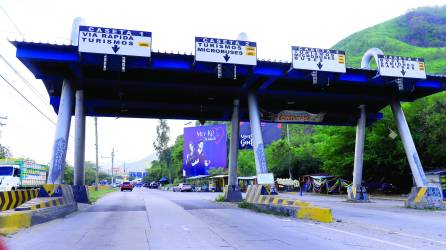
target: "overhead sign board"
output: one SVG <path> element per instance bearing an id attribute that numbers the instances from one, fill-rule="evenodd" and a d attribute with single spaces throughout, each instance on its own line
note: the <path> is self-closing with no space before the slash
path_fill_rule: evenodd
<path id="1" fill-rule="evenodd" d="M 292 46 L 292 65 L 293 69 L 300 69 L 316 71 L 321 71 L 346 73 L 345 55 L 345 51 L 327 49 L 313 48 L 304 47 Z"/>
<path id="2" fill-rule="evenodd" d="M 79 29 L 79 47 L 78 45 L 79 52 L 83 52 L 115 55 L 128 56 L 150 57 L 151 55 L 152 36 L 151 32 L 143 31 L 130 30 L 109 28 L 89 26 L 80 26 Z"/>
<path id="3" fill-rule="evenodd" d="M 257 63 L 257 48 L 255 42 L 232 40 L 215 38 L 199 37 L 195 37 L 195 60 L 201 62 L 206 62 L 227 64 L 248 65 L 255 66 Z"/>
<path id="4" fill-rule="evenodd" d="M 420 58 L 416 58 L 396 56 L 382 55 L 378 55 L 378 68 L 381 76 L 397 77 L 406 78 L 415 78 L 426 79 L 426 75 L 424 59 Z"/>

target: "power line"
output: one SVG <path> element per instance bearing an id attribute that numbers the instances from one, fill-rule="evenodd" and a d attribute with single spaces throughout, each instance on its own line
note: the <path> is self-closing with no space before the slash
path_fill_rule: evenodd
<path id="1" fill-rule="evenodd" d="M 12 88 L 23 98 L 35 109 L 49 121 L 53 124 L 56 125 L 56 123 L 52 120 L 38 108 L 19 91 L 2 75 L 0 73 L 0 77 Z"/>
<path id="2" fill-rule="evenodd" d="M 37 95 L 44 104 L 51 108 L 44 96 L 36 89 L 32 86 L 30 82 L 9 63 L 4 56 L 0 54 L 0 58 L 11 68 L 14 72 L 28 87 L 33 93 Z"/>
<path id="3" fill-rule="evenodd" d="M 24 37 L 24 35 L 23 34 L 16 24 L 13 20 L 8 14 L 5 9 L 1 6 L 0 7 L 5 14 L 6 16 L 10 21 L 18 32 L 19 32 L 22 37 L 23 39 Z"/>

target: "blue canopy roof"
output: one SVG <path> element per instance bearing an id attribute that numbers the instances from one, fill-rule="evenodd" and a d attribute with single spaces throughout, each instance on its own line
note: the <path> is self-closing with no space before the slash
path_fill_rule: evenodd
<path id="1" fill-rule="evenodd" d="M 242 121 L 247 121 L 249 117 L 247 102 L 247 94 L 251 91 L 256 93 L 262 113 L 277 113 L 283 110 L 300 110 L 315 113 L 325 113 L 325 119 L 319 124 L 338 125 L 356 125 L 359 114 L 357 107 L 362 104 L 366 105 L 368 125 L 382 117 L 378 112 L 393 100 L 410 101 L 442 91 L 446 89 L 446 78 L 442 76 L 428 75 L 426 80 L 404 79 L 404 90 L 399 89 L 394 79 L 378 76 L 377 71 L 352 68 L 347 68 L 346 73 L 321 73 L 317 76 L 325 84 L 313 84 L 311 72 L 304 70 L 290 70 L 291 64 L 287 62 L 265 61 L 259 60 L 256 67 L 246 66 L 236 66 L 237 77 L 225 77 L 217 79 L 217 64 L 196 63 L 193 55 L 173 53 L 152 52 L 152 58 L 134 57 L 126 57 L 125 72 L 121 72 L 122 60 L 121 56 L 107 55 L 107 70 L 103 70 L 104 56 L 99 54 L 79 53 L 77 46 L 40 43 L 20 42 L 11 42 L 17 47 L 17 57 L 38 79 L 42 79 L 50 96 L 50 101 L 56 112 L 58 110 L 63 79 L 70 78 L 74 80 L 76 87 L 84 89 L 86 114 L 90 116 L 212 120 L 222 121 L 231 119 L 233 99 L 240 99 L 240 116 Z M 234 71 L 233 66 L 223 65 L 223 76 Z"/>

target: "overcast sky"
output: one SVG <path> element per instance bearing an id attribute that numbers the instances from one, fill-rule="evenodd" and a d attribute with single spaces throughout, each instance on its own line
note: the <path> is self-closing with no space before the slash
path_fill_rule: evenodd
<path id="1" fill-rule="evenodd" d="M 153 39 L 153 50 L 168 51 L 192 52 L 194 48 L 194 36 L 201 36 L 235 39 L 241 31 L 248 33 L 249 40 L 257 42 L 259 59 L 291 60 L 290 45 L 328 48 L 347 36 L 355 32 L 403 14 L 409 9 L 424 6 L 445 5 L 446 0 L 385 0 L 363 1 L 359 0 L 265 1 L 244 1 L 240 0 L 208 1 L 161 0 L 157 1 L 92 1 L 6 0 L 0 0 L 0 53 L 26 80 L 34 89 L 32 90 L 0 57 L 0 74 L 5 78 L 53 121 L 57 121 L 57 116 L 49 105 L 49 98 L 42 82 L 34 77 L 15 57 L 15 48 L 8 43 L 5 38 L 25 38 L 31 40 L 67 42 L 70 37 L 72 22 L 75 17 L 83 17 L 87 25 L 151 31 Z M 50 161 L 55 125 L 39 113 L 0 78 L 0 116 L 7 116 L 6 126 L 0 128 L 0 143 L 9 147 L 15 157 L 31 157 L 42 164 Z M 112 148 L 117 150 L 117 163 L 137 161 L 154 152 L 153 145 L 157 120 L 99 118 L 99 146 L 100 156 L 109 156 Z M 95 161 L 94 143 L 94 119 L 89 117 L 87 123 L 86 160 Z M 188 121 L 175 121 L 170 121 L 172 144 L 177 135 L 182 134 L 183 128 Z M 67 162 L 73 163 L 73 155 L 74 117 L 73 117 Z M 100 165 L 109 166 L 110 159 L 100 159 Z M 3 10 L 10 16 L 12 23 Z"/>

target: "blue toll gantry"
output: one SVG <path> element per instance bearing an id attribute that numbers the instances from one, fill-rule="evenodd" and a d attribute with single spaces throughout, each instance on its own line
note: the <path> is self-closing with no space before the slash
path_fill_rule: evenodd
<path id="1" fill-rule="evenodd" d="M 380 71 L 367 68 L 371 59 L 383 58 L 381 52 L 377 49 L 366 52 L 362 68 L 346 68 L 345 73 L 303 69 L 297 69 L 288 62 L 264 60 L 256 60 L 256 65 L 241 65 L 226 63 L 231 56 L 222 53 L 223 63 L 214 63 L 197 60 L 193 54 L 150 51 L 150 56 L 118 55 L 122 50 L 113 44 L 108 54 L 84 52 L 79 51 L 79 40 L 74 28 L 71 44 L 63 45 L 37 42 L 11 41 L 17 49 L 17 57 L 37 78 L 42 80 L 50 97 L 50 102 L 58 116 L 58 120 L 48 183 L 60 183 L 66 152 L 71 115 L 76 114 L 75 167 L 77 171 L 76 185 L 82 185 L 84 181 L 82 176 L 85 139 L 85 116 L 108 117 L 122 117 L 226 121 L 232 121 L 233 131 L 238 131 L 239 121 L 250 121 L 253 138 L 257 174 L 267 173 L 263 142 L 260 131 L 260 121 L 331 125 L 357 126 L 354 178 L 350 199 L 354 201 L 363 198 L 361 182 L 365 127 L 382 118 L 380 111 L 386 106 L 391 105 L 418 190 L 428 185 L 399 102 L 408 102 L 446 90 L 446 77 L 437 75 L 427 75 L 425 79 L 383 76 Z M 234 132 L 231 141 L 229 171 L 229 190 L 237 191 L 237 163 L 238 133 Z M 149 40 L 140 42 L 141 46 L 152 46 Z M 247 47 L 248 53 L 255 53 L 257 48 Z M 318 62 L 317 66 L 320 70 L 324 65 Z M 343 64 L 349 58 L 342 57 Z"/>

